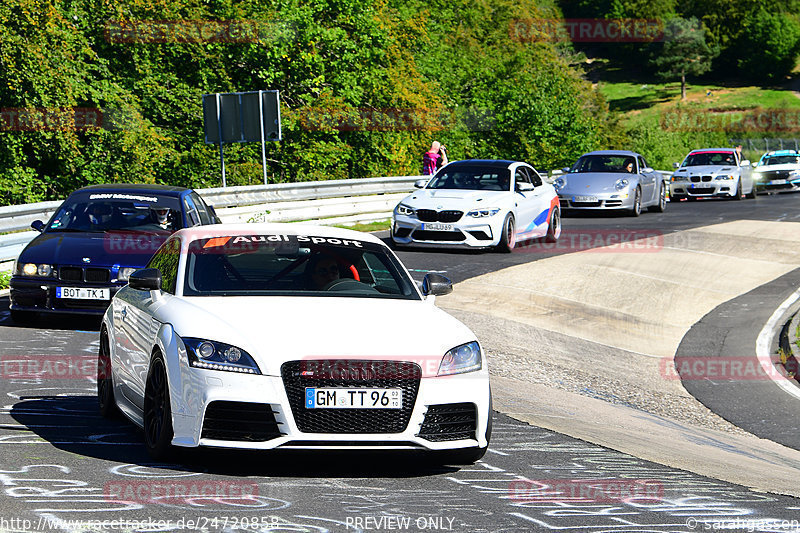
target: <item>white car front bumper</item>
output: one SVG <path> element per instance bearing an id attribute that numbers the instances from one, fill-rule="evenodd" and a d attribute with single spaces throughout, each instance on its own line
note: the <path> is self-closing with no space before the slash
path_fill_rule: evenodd
<path id="1" fill-rule="evenodd" d="M 179 376 L 170 376 L 174 436 L 172 445 L 188 447 L 201 446 L 256 449 L 294 448 L 335 449 L 442 450 L 487 447 L 486 431 L 490 415 L 490 397 L 488 373 L 485 363 L 481 370 L 452 376 L 392 379 L 392 385 L 354 381 L 347 388 L 398 387 L 408 390 L 416 389 L 416 397 L 404 394 L 405 409 L 306 409 L 302 397 L 305 387 L 327 387 L 336 386 L 311 378 L 252 375 L 201 369 L 179 364 Z M 474 406 L 473 422 L 455 426 L 464 430 L 451 435 L 443 435 L 441 429 L 458 417 L 450 411 L 460 407 L 462 411 L 466 405 L 468 411 Z M 370 432 L 382 423 L 382 431 Z"/>
<path id="2" fill-rule="evenodd" d="M 391 231 L 393 241 L 398 244 L 407 246 L 434 247 L 462 247 L 485 248 L 496 246 L 500 241 L 505 213 L 501 211 L 492 216 L 476 218 L 464 215 L 457 221 L 448 223 L 436 222 L 424 222 L 414 217 L 394 213 Z"/>
<path id="3" fill-rule="evenodd" d="M 697 182 L 687 181 L 672 181 L 670 184 L 670 197 L 694 197 L 735 196 L 737 188 L 738 180 L 714 180 Z"/>

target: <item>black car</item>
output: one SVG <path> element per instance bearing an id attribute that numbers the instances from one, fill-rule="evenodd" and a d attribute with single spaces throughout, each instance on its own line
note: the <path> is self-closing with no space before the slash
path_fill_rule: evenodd
<path id="1" fill-rule="evenodd" d="M 156 185 L 112 184 L 85 187 L 73 192 L 59 207 L 47 224 L 37 220 L 31 226 L 42 233 L 28 244 L 17 259 L 10 283 L 10 307 L 12 319 L 19 322 L 31 318 L 38 312 L 102 315 L 117 290 L 126 284 L 131 273 L 144 266 L 155 251 L 174 231 L 186 227 L 219 223 L 217 215 L 196 192 L 188 188 Z"/>

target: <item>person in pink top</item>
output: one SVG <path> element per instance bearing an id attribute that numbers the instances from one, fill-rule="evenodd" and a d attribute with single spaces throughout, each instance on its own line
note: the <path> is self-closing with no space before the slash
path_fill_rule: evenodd
<path id="1" fill-rule="evenodd" d="M 423 175 L 433 175 L 440 168 L 448 163 L 446 152 L 446 148 L 437 141 L 434 141 L 431 146 L 430 150 L 423 155 Z"/>

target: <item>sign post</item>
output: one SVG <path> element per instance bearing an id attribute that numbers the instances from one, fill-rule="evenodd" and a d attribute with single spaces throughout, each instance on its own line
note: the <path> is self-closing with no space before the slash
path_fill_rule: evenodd
<path id="1" fill-rule="evenodd" d="M 219 144 L 223 187 L 226 187 L 226 179 L 223 148 L 223 143 L 248 142 L 262 142 L 262 165 L 265 185 L 267 181 L 267 174 L 265 141 L 281 141 L 281 129 L 279 95 L 277 89 L 235 93 L 219 93 L 203 95 L 204 131 L 206 144 Z"/>

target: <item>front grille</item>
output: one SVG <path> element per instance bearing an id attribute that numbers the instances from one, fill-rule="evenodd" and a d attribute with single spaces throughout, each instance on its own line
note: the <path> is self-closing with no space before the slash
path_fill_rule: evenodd
<path id="1" fill-rule="evenodd" d="M 764 176 L 769 179 L 785 179 L 789 178 L 790 171 L 786 170 L 779 170 L 777 171 L 769 171 L 764 173 Z"/>
<path id="2" fill-rule="evenodd" d="M 715 192 L 715 188 L 711 187 L 700 187 L 698 188 L 688 189 L 688 193 L 692 195 L 697 195 L 712 194 Z"/>
<path id="3" fill-rule="evenodd" d="M 695 183 L 704 182 L 709 182 L 713 180 L 713 177 L 709 175 L 704 175 L 706 176 L 692 176 L 691 178 L 691 182 Z"/>
<path id="4" fill-rule="evenodd" d="M 601 205 L 601 201 L 591 202 L 574 202 L 574 201 L 570 203 L 571 207 L 600 207 Z"/>
<path id="5" fill-rule="evenodd" d="M 712 176 L 708 175 L 704 176 L 702 176 L 702 182 L 711 182 L 713 178 Z"/>
<path id="6" fill-rule="evenodd" d="M 61 267 L 59 270 L 59 278 L 63 281 L 83 281 L 83 269 L 79 267 Z"/>
<path id="7" fill-rule="evenodd" d="M 622 200 L 606 200 L 605 203 L 605 207 L 621 207 L 622 205 Z"/>
<path id="8" fill-rule="evenodd" d="M 81 267 L 67 266 L 62 266 L 59 270 L 59 279 L 63 281 L 76 282 L 103 283 L 108 283 L 110 280 L 110 270 L 107 268 L 102 268 L 90 267 L 85 269 Z"/>
<path id="9" fill-rule="evenodd" d="M 456 222 L 461 219 L 463 215 L 463 211 L 453 210 L 445 210 L 440 212 L 438 216 L 439 222 L 448 223 Z"/>
<path id="10" fill-rule="evenodd" d="M 281 374 L 293 415 L 298 428 L 301 432 L 314 433 L 399 433 L 405 431 L 415 404 L 422 371 L 417 364 L 409 362 L 352 360 L 317 361 L 290 361 L 281 365 Z M 305 407 L 305 387 L 322 388 L 402 388 L 402 409 L 322 409 Z M 309 374 L 308 368 L 315 368 Z"/>
<path id="11" fill-rule="evenodd" d="M 279 437 L 283 434 L 280 430 L 279 425 L 274 416 L 275 412 L 269 404 L 228 401 L 212 401 L 207 407 L 203 423 L 201 438 L 231 441 L 263 442 Z"/>
<path id="12" fill-rule="evenodd" d="M 101 268 L 87 268 L 85 271 L 85 282 L 94 282 L 105 283 L 109 282 L 110 278 L 110 273 L 109 269 Z"/>
<path id="13" fill-rule="evenodd" d="M 107 308 L 109 305 L 109 300 L 87 300 L 77 299 L 55 298 L 53 301 L 53 307 L 57 309 L 74 309 L 101 310 Z"/>
<path id="14" fill-rule="evenodd" d="M 466 439 L 476 439 L 475 432 L 477 428 L 477 409 L 474 403 L 458 403 L 456 404 L 443 404 L 429 406 L 427 411 L 418 436 L 426 440 L 436 442 Z"/>
<path id="15" fill-rule="evenodd" d="M 436 222 L 451 223 L 459 221 L 463 215 L 463 211 L 453 210 L 447 210 L 439 211 L 424 209 L 420 209 L 416 211 L 418 219 L 424 222 Z"/>
<path id="16" fill-rule="evenodd" d="M 433 210 L 423 209 L 417 209 L 416 214 L 418 219 L 424 222 L 434 222 L 438 221 L 438 215 L 437 211 Z"/>
<path id="17" fill-rule="evenodd" d="M 459 231 L 453 232 L 425 230 L 415 230 L 412 237 L 416 240 L 425 241 L 462 241 L 466 239 L 465 235 Z"/>
<path id="18" fill-rule="evenodd" d="M 762 187 L 766 190 L 774 190 L 793 189 L 794 185 L 790 183 L 786 183 L 788 184 L 767 184 Z"/>

